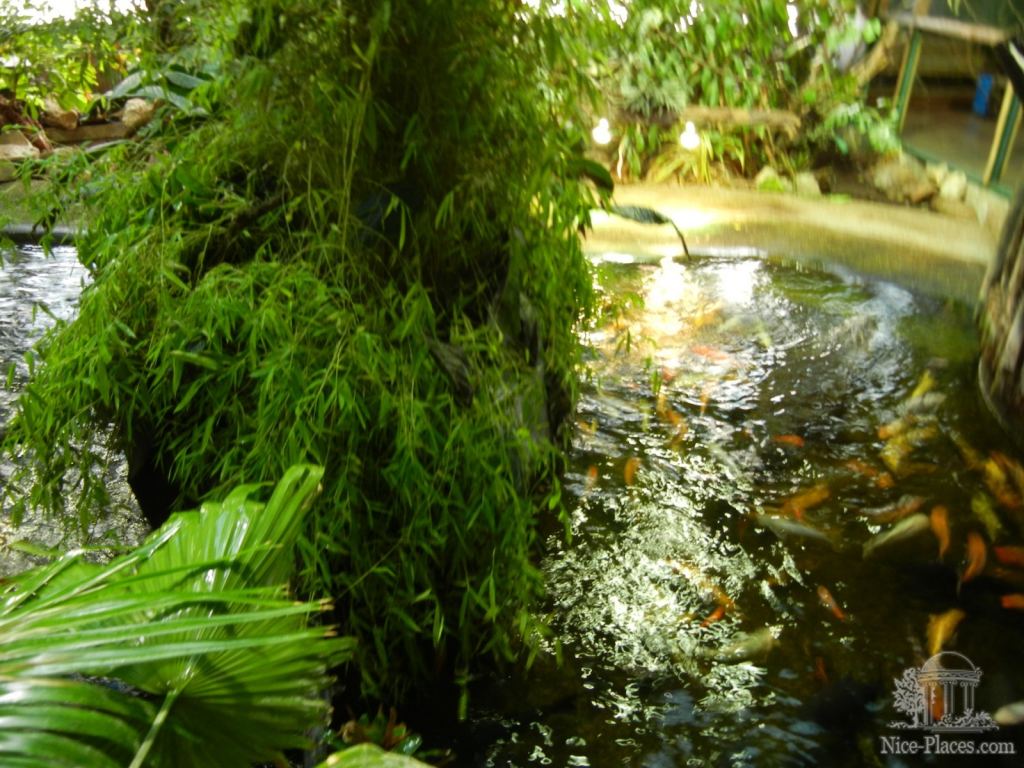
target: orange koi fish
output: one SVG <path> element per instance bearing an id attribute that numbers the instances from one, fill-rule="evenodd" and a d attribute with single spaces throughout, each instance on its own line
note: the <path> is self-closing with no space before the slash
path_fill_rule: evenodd
<path id="1" fill-rule="evenodd" d="M 700 624 L 701 627 L 706 627 L 713 623 L 722 619 L 725 615 L 725 608 L 719 604 L 712 613 L 707 616 Z"/>
<path id="2" fill-rule="evenodd" d="M 928 640 L 929 656 L 939 653 L 954 633 L 958 625 L 966 615 L 963 610 L 955 608 L 942 613 L 930 615 L 926 631 Z"/>
<path id="3" fill-rule="evenodd" d="M 839 621 L 846 621 L 847 617 L 845 613 L 834 598 L 828 589 L 823 584 L 817 588 L 817 592 L 821 605 L 828 609 Z"/>
<path id="4" fill-rule="evenodd" d="M 695 354 L 713 361 L 719 362 L 731 359 L 729 355 L 721 350 L 707 345 L 693 345 L 690 350 Z"/>
<path id="5" fill-rule="evenodd" d="M 971 580 L 981 574 L 985 567 L 987 552 L 987 548 L 984 539 L 976 531 L 972 531 L 967 534 L 966 549 L 966 554 L 967 564 L 960 578 L 958 586 Z"/>
<path id="6" fill-rule="evenodd" d="M 869 478 L 876 478 L 879 474 L 880 471 L 861 460 L 857 459 L 851 459 L 845 463 L 844 466 L 854 472 Z"/>
<path id="7" fill-rule="evenodd" d="M 829 681 L 829 678 L 824 658 L 820 656 L 815 656 L 814 679 L 822 685 L 828 685 Z"/>
<path id="8" fill-rule="evenodd" d="M 1004 609 L 1024 610 L 1024 594 L 1019 593 L 1003 594 L 1000 599 L 1001 604 Z"/>
<path id="9" fill-rule="evenodd" d="M 819 483 L 806 490 L 788 498 L 782 503 L 781 512 L 798 520 L 803 520 L 805 511 L 818 505 L 830 498 L 831 493 L 827 483 Z"/>
<path id="10" fill-rule="evenodd" d="M 588 468 L 586 478 L 586 488 L 588 491 L 594 488 L 597 484 L 599 473 L 596 465 L 590 465 Z"/>
<path id="11" fill-rule="evenodd" d="M 942 559 L 949 547 L 950 541 L 950 534 L 948 514 L 947 508 L 941 505 L 935 505 L 931 511 L 930 516 L 930 521 L 932 530 L 939 544 L 938 558 Z"/>
<path id="12" fill-rule="evenodd" d="M 996 558 L 1001 564 L 1024 568 L 1024 546 L 1007 546 L 995 546 L 991 549 Z"/>
<path id="13" fill-rule="evenodd" d="M 888 472 L 881 472 L 876 479 L 875 485 L 880 489 L 890 489 L 896 486 L 895 480 L 892 474 Z"/>
<path id="14" fill-rule="evenodd" d="M 635 475 L 640 465 L 640 460 L 636 457 L 630 457 L 625 463 L 623 471 L 623 478 L 627 486 L 633 485 L 635 479 Z"/>
<path id="15" fill-rule="evenodd" d="M 804 447 L 805 441 L 801 436 L 794 434 L 784 434 L 775 436 L 771 439 L 775 442 L 796 448 L 800 448 Z"/>

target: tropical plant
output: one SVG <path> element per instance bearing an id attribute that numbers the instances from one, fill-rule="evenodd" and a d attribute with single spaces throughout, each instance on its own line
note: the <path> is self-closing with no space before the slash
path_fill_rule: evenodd
<path id="1" fill-rule="evenodd" d="M 119 77 L 135 60 L 131 31 L 134 24 L 133 15 L 118 12 L 109 5 L 105 8 L 98 3 L 84 6 L 73 19 L 48 14 L 48 4 L 41 0 L 27 0 L 19 4 L 7 3 L 0 5 L 0 86 L 6 89 L 12 98 L 27 104 L 31 111 L 41 110 L 45 99 L 50 98 L 67 108 L 83 111 L 89 107 L 93 94 L 102 83 Z"/>
<path id="2" fill-rule="evenodd" d="M 618 170 L 621 177 L 644 178 L 650 171 L 660 180 L 674 176 L 709 181 L 712 167 L 753 173 L 768 161 L 785 164 L 828 150 L 848 151 L 851 134 L 861 134 L 874 151 L 887 151 L 897 143 L 886 116 L 864 103 L 864 94 L 853 76 L 838 69 L 836 53 L 841 46 L 874 41 L 880 28 L 876 18 L 861 26 L 850 23 L 845 3 L 835 0 L 722 0 L 711 5 L 687 0 L 639 0 L 628 5 L 628 14 L 608 23 L 622 25 L 618 37 L 603 33 L 598 39 L 610 42 L 610 52 L 599 60 L 606 106 L 615 113 L 621 136 Z M 764 126 L 753 127 L 725 122 L 700 126 L 704 138 L 698 152 L 681 151 L 675 140 L 681 130 L 677 116 L 692 105 L 735 110 L 787 111 L 803 121 L 801 133 L 777 137 Z"/>
<path id="3" fill-rule="evenodd" d="M 6 450 L 25 457 L 34 490 L 23 502 L 86 521 L 101 508 L 105 490 L 96 473 L 109 447 L 127 450 L 137 489 L 142 469 L 161 479 L 160 504 L 190 505 L 221 494 L 243 480 L 267 481 L 307 457 L 325 466 L 324 493 L 315 504 L 299 548 L 303 591 L 334 596 L 336 621 L 358 638 L 357 667 L 366 693 L 391 697 L 402 688 L 456 675 L 464 684 L 484 658 L 513 658 L 536 627 L 525 607 L 541 587 L 532 559 L 538 509 L 558 509 L 558 428 L 573 400 L 579 351 L 573 327 L 589 310 L 591 278 L 577 239 L 594 199 L 580 175 L 597 175 L 581 156 L 584 135 L 577 95 L 587 76 L 575 67 L 581 41 L 562 34 L 567 21 L 529 13 L 501 0 L 331 3 L 251 0 L 238 18 L 236 2 L 207 8 L 244 21 L 209 26 L 235 36 L 210 48 L 231 46 L 238 58 L 210 88 L 232 98 L 209 98 L 206 122 L 182 127 L 173 120 L 146 144 L 117 146 L 75 179 L 89 188 L 90 228 L 78 253 L 93 275 L 75 321 L 56 326 L 37 350 L 40 359 L 5 439 Z"/>
<path id="4" fill-rule="evenodd" d="M 327 604 L 294 602 L 287 587 L 294 570 L 294 547 L 323 474 L 318 467 L 296 466 L 287 470 L 265 505 L 252 499 L 260 485 L 242 485 L 220 502 L 208 502 L 196 511 L 176 514 L 137 549 L 106 564 L 87 563 L 80 552 L 69 552 L 51 563 L 20 574 L 7 585 L 0 608 L 0 761 L 5 766 L 219 766 L 246 766 L 258 761 L 284 760 L 282 750 L 307 746 L 309 729 L 326 724 L 330 708 L 323 694 L 331 683 L 328 669 L 351 655 L 352 641 L 317 623 Z"/>

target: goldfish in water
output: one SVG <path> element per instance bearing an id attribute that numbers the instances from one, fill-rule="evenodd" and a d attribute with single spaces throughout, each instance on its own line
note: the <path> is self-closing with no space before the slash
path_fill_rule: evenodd
<path id="1" fill-rule="evenodd" d="M 1008 509 L 1015 510 L 1021 508 L 1021 498 L 1010 486 L 1009 480 L 1000 463 L 991 457 L 984 461 L 983 468 L 984 482 L 999 504 Z"/>
<path id="2" fill-rule="evenodd" d="M 960 577 L 958 586 L 975 578 L 983 572 L 986 563 L 987 549 L 984 539 L 976 531 L 971 531 L 967 534 L 966 547 L 966 565 Z"/>
<path id="3" fill-rule="evenodd" d="M 732 643 L 716 649 L 709 649 L 701 655 L 719 662 L 736 663 L 766 656 L 778 643 L 779 628 L 773 627 L 765 627 L 754 632 L 738 636 Z"/>
<path id="4" fill-rule="evenodd" d="M 926 632 L 928 641 L 929 655 L 933 656 L 940 652 L 955 631 L 958 625 L 966 615 L 963 610 L 955 608 L 940 614 L 932 614 L 929 619 Z"/>
<path id="5" fill-rule="evenodd" d="M 895 487 L 895 480 L 892 474 L 888 472 L 883 472 L 876 477 L 875 485 L 881 489 L 889 489 Z"/>
<path id="6" fill-rule="evenodd" d="M 947 508 L 941 505 L 936 505 L 931 511 L 930 516 L 930 520 L 932 531 L 939 543 L 939 548 L 938 555 L 940 560 L 948 550 L 950 542 L 949 518 Z"/>
<path id="7" fill-rule="evenodd" d="M 1024 568 L 1024 546 L 993 546 L 992 551 L 998 561 L 1003 564 Z"/>
<path id="8" fill-rule="evenodd" d="M 948 434 L 961 454 L 965 464 L 970 469 L 979 469 L 984 463 L 985 459 L 958 431 L 952 430 Z"/>
<path id="9" fill-rule="evenodd" d="M 701 623 L 700 627 L 706 627 L 713 623 L 722 619 L 725 615 L 725 608 L 719 604 L 712 613 L 707 616 Z"/>
<path id="10" fill-rule="evenodd" d="M 753 521 L 760 527 L 770 530 L 783 540 L 793 538 L 824 543 L 834 548 L 835 544 L 831 538 L 822 531 L 809 525 L 790 519 L 759 514 L 752 517 Z"/>
<path id="11" fill-rule="evenodd" d="M 723 362 L 731 359 L 730 355 L 717 348 L 706 345 L 698 345 L 691 346 L 691 351 L 695 354 L 713 361 L 719 362 Z"/>
<path id="12" fill-rule="evenodd" d="M 999 726 L 1009 726 L 1018 725 L 1024 722 L 1024 701 L 1018 701 L 1001 707 L 994 712 L 993 719 Z"/>
<path id="13" fill-rule="evenodd" d="M 859 513 L 869 518 L 874 523 L 891 523 L 896 522 L 917 512 L 924 503 L 925 499 L 919 496 L 905 495 L 894 503 L 878 508 L 861 510 Z"/>
<path id="14" fill-rule="evenodd" d="M 879 472 L 880 471 L 863 461 L 858 459 L 850 459 L 843 465 L 848 469 L 856 473 L 869 478 L 874 478 L 878 476 Z"/>
<path id="15" fill-rule="evenodd" d="M 599 472 L 596 465 L 590 465 L 587 470 L 586 481 L 586 488 L 588 491 L 594 488 L 598 481 Z"/>
<path id="16" fill-rule="evenodd" d="M 1017 610 L 1024 610 L 1024 594 L 1018 593 L 1010 593 L 1001 596 L 1000 601 L 1003 608 Z"/>
<path id="17" fill-rule="evenodd" d="M 1003 531 L 1003 526 L 994 508 L 989 496 L 983 492 L 975 493 L 971 500 L 971 509 L 976 518 L 981 522 L 991 540 L 997 539 Z"/>
<path id="18" fill-rule="evenodd" d="M 801 436 L 794 434 L 784 434 L 782 435 L 777 435 L 772 438 L 774 442 L 789 446 L 796 448 L 800 448 L 804 447 L 805 441 Z"/>
<path id="19" fill-rule="evenodd" d="M 1020 463 L 1001 452 L 997 451 L 991 451 L 991 456 L 1012 480 L 1018 494 L 1024 495 L 1024 468 Z"/>
<path id="20" fill-rule="evenodd" d="M 804 511 L 820 504 L 829 498 L 831 494 L 828 485 L 824 483 L 818 483 L 810 488 L 786 499 L 783 503 L 781 509 L 783 513 L 794 517 L 798 520 L 802 520 Z"/>
<path id="21" fill-rule="evenodd" d="M 636 457 L 630 457 L 626 462 L 624 466 L 623 473 L 624 480 L 627 486 L 633 484 L 635 479 L 635 475 L 640 465 L 640 460 Z"/>
<path id="22" fill-rule="evenodd" d="M 847 616 L 828 589 L 823 584 L 817 588 L 817 592 L 821 605 L 828 609 L 839 621 L 847 621 Z"/>
<path id="23" fill-rule="evenodd" d="M 863 557 L 866 559 L 871 557 L 879 551 L 899 542 L 905 541 L 916 537 L 925 532 L 930 530 L 931 524 L 929 518 L 922 513 L 917 513 L 902 520 L 893 527 L 874 536 L 863 545 Z"/>

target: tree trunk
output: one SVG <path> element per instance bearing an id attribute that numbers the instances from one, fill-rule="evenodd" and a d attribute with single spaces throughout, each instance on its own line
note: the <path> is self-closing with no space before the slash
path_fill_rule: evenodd
<path id="1" fill-rule="evenodd" d="M 1024 435 L 1024 324 L 1024 188 L 1017 195 L 1006 221 L 997 253 L 985 279 L 979 310 L 979 319 L 981 338 L 981 358 L 979 366 L 979 377 L 982 391 L 990 407 L 1010 433 L 1018 437 Z"/>

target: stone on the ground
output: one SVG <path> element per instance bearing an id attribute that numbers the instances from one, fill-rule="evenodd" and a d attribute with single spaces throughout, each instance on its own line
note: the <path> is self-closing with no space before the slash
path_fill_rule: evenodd
<path id="1" fill-rule="evenodd" d="M 951 171 L 946 163 L 930 163 L 926 165 L 926 172 L 929 178 L 937 187 L 941 187 L 944 180 Z"/>
<path id="2" fill-rule="evenodd" d="M 4 183 L 13 180 L 17 175 L 17 168 L 13 163 L 4 161 L 5 162 L 0 162 L 0 183 Z"/>
<path id="3" fill-rule="evenodd" d="M 804 196 L 816 197 L 822 194 L 818 180 L 812 172 L 799 172 L 793 178 L 793 182 L 796 194 Z"/>
<path id="4" fill-rule="evenodd" d="M 121 120 L 130 132 L 134 132 L 146 124 L 152 119 L 155 112 L 155 105 L 151 102 L 138 98 L 132 98 L 127 101 L 122 111 Z"/>
<path id="5" fill-rule="evenodd" d="M 961 201 L 965 199 L 968 183 L 967 178 L 965 173 L 961 171 L 956 171 L 948 174 L 943 180 L 940 185 L 939 192 L 939 196 L 948 200 Z"/>
<path id="6" fill-rule="evenodd" d="M 64 109 L 60 105 L 56 100 L 51 97 L 47 97 L 44 101 L 40 121 L 43 126 L 59 128 L 66 130 L 73 130 L 78 124 L 79 116 L 77 111 Z"/>
<path id="7" fill-rule="evenodd" d="M 895 202 L 907 202 L 915 205 L 930 199 L 937 193 L 938 188 L 930 178 L 923 164 L 905 153 L 881 159 L 869 172 L 869 178 L 872 184 L 889 199 Z"/>
<path id="8" fill-rule="evenodd" d="M 947 198 L 940 195 L 933 197 L 930 203 L 930 207 L 935 211 L 955 218 L 974 221 L 978 221 L 978 214 L 973 206 L 961 200 Z"/>
<path id="9" fill-rule="evenodd" d="M 775 169 L 770 166 L 765 166 L 756 176 L 754 180 L 755 188 L 762 191 L 773 191 L 778 192 L 791 191 L 792 187 L 790 183 L 781 177 Z"/>
<path id="10" fill-rule="evenodd" d="M 40 153 L 38 149 L 19 131 L 8 131 L 0 133 L 0 160 L 20 160 L 38 157 Z"/>

